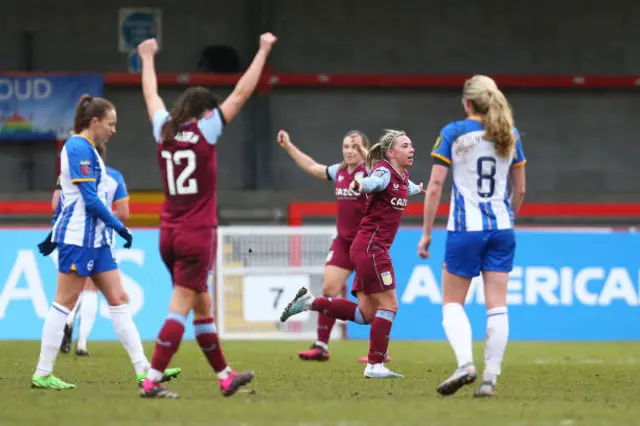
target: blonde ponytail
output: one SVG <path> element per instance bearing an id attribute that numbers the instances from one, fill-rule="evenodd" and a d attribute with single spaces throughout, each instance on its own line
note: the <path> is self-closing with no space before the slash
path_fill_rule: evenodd
<path id="1" fill-rule="evenodd" d="M 382 160 L 386 159 L 386 151 L 392 148 L 394 143 L 397 138 L 406 134 L 404 131 L 391 129 L 385 129 L 385 133 L 381 136 L 378 142 L 371 147 L 367 156 L 366 161 L 366 166 L 371 170 L 376 163 Z"/>
<path id="2" fill-rule="evenodd" d="M 508 158 L 512 155 L 516 142 L 515 134 L 513 130 L 514 122 L 511 109 L 504 95 L 500 90 L 496 89 L 495 91 L 490 92 L 488 109 L 485 118 L 485 138 L 494 142 L 496 153 L 501 157 Z"/>
<path id="3" fill-rule="evenodd" d="M 503 93 L 498 88 L 494 80 L 489 77 L 482 75 L 477 75 L 466 81 L 463 90 L 463 100 L 468 100 L 471 104 L 475 113 L 482 114 L 485 116 L 485 139 L 494 143 L 496 152 L 500 157 L 507 158 L 512 154 L 515 147 L 516 139 L 513 128 L 514 122 L 512 109 Z"/>
<path id="4" fill-rule="evenodd" d="M 367 155 L 366 160 L 366 166 L 370 171 L 376 163 L 384 159 L 384 154 L 382 148 L 382 144 L 378 142 L 371 147 Z"/>

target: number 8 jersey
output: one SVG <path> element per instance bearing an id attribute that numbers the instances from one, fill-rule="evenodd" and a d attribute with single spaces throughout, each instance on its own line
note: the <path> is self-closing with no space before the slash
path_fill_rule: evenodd
<path id="1" fill-rule="evenodd" d="M 526 163 L 518 131 L 514 128 L 517 141 L 515 150 L 509 158 L 500 157 L 496 153 L 494 144 L 484 139 L 484 126 L 482 120 L 476 117 L 470 117 L 467 119 L 450 123 L 442 129 L 431 154 L 435 161 L 452 167 L 453 181 L 449 216 L 447 228 L 450 231 L 480 231 L 508 229 L 513 228 L 513 212 L 510 206 L 508 181 L 510 168 L 520 166 Z"/>
<path id="2" fill-rule="evenodd" d="M 225 122 L 219 110 L 215 109 L 200 119 L 184 123 L 180 126 L 177 134 L 172 140 L 164 141 L 161 137 L 162 129 L 170 117 L 166 110 L 157 111 L 153 118 L 153 131 L 157 146 L 157 158 L 162 176 L 165 198 L 160 216 L 162 227 L 216 227 L 218 223 L 216 204 L 217 163 L 216 144 L 222 132 Z"/>

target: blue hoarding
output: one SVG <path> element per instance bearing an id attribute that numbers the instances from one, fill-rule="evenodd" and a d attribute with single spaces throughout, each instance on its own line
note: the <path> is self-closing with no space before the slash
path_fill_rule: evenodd
<path id="1" fill-rule="evenodd" d="M 508 297 L 511 340 L 640 340 L 638 317 L 640 269 L 638 260 L 639 234 L 618 232 L 561 232 L 520 230 L 518 234 L 515 268 L 510 276 Z M 44 229 L 0 229 L 0 339 L 40 339 L 44 318 L 55 293 L 57 256 L 41 257 L 35 248 L 48 231 Z M 416 256 L 416 246 L 420 236 L 420 230 L 401 229 L 391 250 L 395 268 L 399 309 L 392 331 L 392 339 L 445 339 L 441 324 L 441 297 L 440 278 L 446 232 L 434 232 L 431 259 L 424 261 Z M 154 339 L 167 312 L 172 283 L 158 253 L 158 230 L 134 230 L 135 240 L 132 250 L 116 249 L 124 284 L 129 295 L 134 319 L 144 340 Z M 477 281 L 472 287 L 466 307 L 477 339 L 484 339 L 485 317 L 482 288 Z M 98 316 L 90 339 L 116 339 L 104 300 L 101 295 Z M 369 327 L 350 324 L 348 330 L 349 338 L 368 339 Z M 192 327 L 187 327 L 186 338 L 193 338 Z"/>
<path id="2" fill-rule="evenodd" d="M 640 339 L 640 328 L 636 326 L 640 317 L 639 305 L 639 261 L 640 235 L 634 233 L 601 231 L 538 231 L 522 230 L 517 232 L 517 247 L 514 269 L 509 278 L 508 303 L 510 326 L 510 338 L 517 340 L 631 340 Z M 435 232 L 431 246 L 431 258 L 425 261 L 417 258 L 416 249 L 422 231 L 405 229 L 399 232 L 391 251 L 395 270 L 399 308 L 393 327 L 391 336 L 395 339 L 446 339 L 441 323 L 441 275 L 446 232 Z M 481 280 L 475 279 L 467 299 L 466 310 L 472 323 L 474 339 L 484 339 L 486 319 Z M 369 326 L 349 325 L 349 338 L 369 338 Z"/>
<path id="3" fill-rule="evenodd" d="M 0 309 L 0 339 L 40 339 L 44 318 L 55 294 L 57 271 L 57 251 L 47 258 L 37 253 L 36 244 L 44 238 L 48 231 L 43 230 L 0 230 L 0 260 Z M 160 257 L 158 249 L 158 232 L 154 230 L 135 230 L 134 247 L 129 250 L 121 248 L 122 240 L 118 241 L 116 253 L 121 270 L 123 283 L 129 295 L 131 309 L 142 338 L 146 340 L 154 340 L 166 316 L 171 292 L 170 277 Z M 98 315 L 90 339 L 102 340 L 118 339 L 109 320 L 108 307 L 104 299 L 100 294 Z M 185 337 L 192 338 L 192 327 L 187 327 Z"/>

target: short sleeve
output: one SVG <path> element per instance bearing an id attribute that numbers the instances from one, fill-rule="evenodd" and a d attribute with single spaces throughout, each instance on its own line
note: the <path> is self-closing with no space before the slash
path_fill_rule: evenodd
<path id="1" fill-rule="evenodd" d="M 330 180 L 335 182 L 336 180 L 337 172 L 338 172 L 340 168 L 340 164 L 339 163 L 328 166 L 326 170 L 327 176 Z"/>
<path id="2" fill-rule="evenodd" d="M 385 190 L 389 184 L 391 176 L 389 170 L 383 167 L 378 168 L 373 170 L 372 174 L 366 178 L 362 178 L 359 182 L 363 192 L 367 193 L 378 192 Z"/>
<path id="3" fill-rule="evenodd" d="M 435 143 L 431 153 L 431 156 L 440 160 L 448 164 L 452 164 L 452 155 L 451 153 L 452 145 L 456 138 L 456 131 L 454 123 L 450 123 L 442 129 Z"/>
<path id="4" fill-rule="evenodd" d="M 125 201 L 129 199 L 129 195 L 127 189 L 126 184 L 123 177 L 121 173 L 117 173 L 114 177 L 117 183 L 116 190 L 114 196 L 114 203 Z"/>
<path id="5" fill-rule="evenodd" d="M 375 168 L 369 176 L 374 178 L 379 179 L 380 190 L 384 189 L 389 185 L 391 178 L 391 174 L 389 170 L 384 167 Z"/>
<path id="6" fill-rule="evenodd" d="M 162 128 L 169 118 L 170 115 L 166 109 L 160 109 L 154 114 L 152 122 L 153 128 L 153 134 L 156 142 L 159 142 L 161 137 Z"/>
<path id="7" fill-rule="evenodd" d="M 514 130 L 517 139 L 516 142 L 515 155 L 513 161 L 512 159 L 511 167 L 516 167 L 524 165 L 527 161 L 523 149 L 519 132 L 516 130 Z"/>
<path id="8" fill-rule="evenodd" d="M 68 160 L 70 177 L 72 183 L 87 182 L 96 181 L 96 154 L 95 150 L 87 141 L 80 139 L 76 139 L 68 142 L 66 149 Z"/>
<path id="9" fill-rule="evenodd" d="M 216 108 L 198 121 L 198 127 L 204 136 L 206 140 L 209 144 L 213 145 L 217 144 L 217 142 L 222 133 L 224 125 L 224 120 L 221 114 L 219 109 Z"/>

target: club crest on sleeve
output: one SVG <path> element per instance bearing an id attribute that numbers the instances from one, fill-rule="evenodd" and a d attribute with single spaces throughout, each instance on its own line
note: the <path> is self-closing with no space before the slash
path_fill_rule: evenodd
<path id="1" fill-rule="evenodd" d="M 374 176 L 380 177 L 380 178 L 384 176 L 386 171 L 385 169 L 379 168 L 381 169 L 376 169 L 373 173 Z"/>
<path id="2" fill-rule="evenodd" d="M 90 161 L 86 160 L 84 160 L 80 162 L 80 173 L 84 176 L 89 176 L 91 172 Z"/>
<path id="3" fill-rule="evenodd" d="M 381 276 L 383 283 L 386 286 L 390 286 L 392 283 L 393 285 L 393 278 L 390 271 L 389 271 L 381 273 Z"/>
<path id="4" fill-rule="evenodd" d="M 363 172 L 357 172 L 356 174 L 355 172 L 354 179 L 356 181 L 358 181 L 363 178 L 364 174 Z"/>

